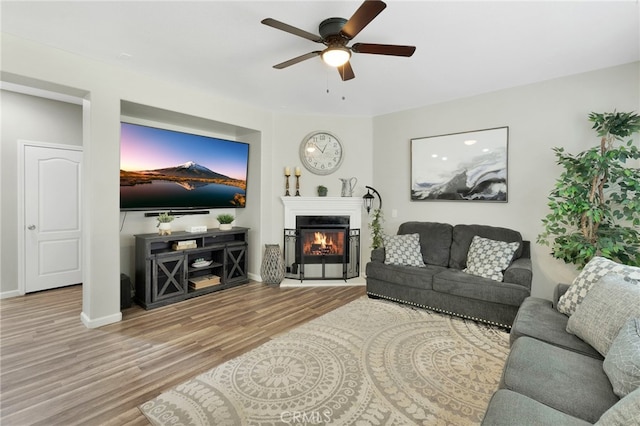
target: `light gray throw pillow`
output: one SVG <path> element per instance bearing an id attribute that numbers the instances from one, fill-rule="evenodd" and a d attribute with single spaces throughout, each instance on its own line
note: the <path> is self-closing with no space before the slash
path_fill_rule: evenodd
<path id="1" fill-rule="evenodd" d="M 603 414 L 595 425 L 598 426 L 621 426 L 640 425 L 640 387 L 622 399 Z"/>
<path id="2" fill-rule="evenodd" d="M 613 388 L 615 394 L 622 398 L 629 394 L 634 390 L 640 387 L 640 318 L 633 318 L 626 323 L 620 331 L 618 335 L 614 340 L 605 358 L 603 365 L 604 370 L 612 384 Z"/>
<path id="3" fill-rule="evenodd" d="M 594 284 L 568 321 L 566 328 L 567 332 L 574 334 L 592 346 L 602 355 L 606 356 L 613 341 L 625 323 L 631 318 L 640 317 L 640 282 L 615 274 L 607 274 Z"/>

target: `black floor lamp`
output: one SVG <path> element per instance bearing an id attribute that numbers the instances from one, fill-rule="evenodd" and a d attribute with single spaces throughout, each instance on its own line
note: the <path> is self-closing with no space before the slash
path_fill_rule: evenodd
<path id="1" fill-rule="evenodd" d="M 373 206 L 373 202 L 375 198 L 373 194 L 371 194 L 371 190 L 378 197 L 379 203 L 379 207 L 377 208 L 381 209 L 382 201 L 380 194 L 373 188 L 369 186 L 365 186 L 366 189 L 367 187 L 367 192 L 368 193 L 363 196 L 364 202 L 365 207 L 367 211 L 368 214 Z"/>

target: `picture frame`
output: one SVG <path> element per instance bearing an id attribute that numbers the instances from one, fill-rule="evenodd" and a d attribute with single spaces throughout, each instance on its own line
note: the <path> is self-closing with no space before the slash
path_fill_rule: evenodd
<path id="1" fill-rule="evenodd" d="M 508 152 L 509 126 L 411 139 L 411 201 L 467 201 L 508 202 Z"/>

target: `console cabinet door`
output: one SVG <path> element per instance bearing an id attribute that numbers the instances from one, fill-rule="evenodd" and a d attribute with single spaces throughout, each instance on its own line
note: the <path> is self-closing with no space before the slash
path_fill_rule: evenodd
<path id="1" fill-rule="evenodd" d="M 175 298 L 182 299 L 188 290 L 185 267 L 186 263 L 184 253 L 178 254 L 166 254 L 153 256 L 152 265 L 152 283 L 151 287 L 152 291 L 151 298 L 152 303 Z"/>
<path id="2" fill-rule="evenodd" d="M 247 278 L 247 244 L 239 246 L 227 247 L 226 251 L 225 266 L 225 283 L 233 283 L 239 281 L 245 281 Z"/>

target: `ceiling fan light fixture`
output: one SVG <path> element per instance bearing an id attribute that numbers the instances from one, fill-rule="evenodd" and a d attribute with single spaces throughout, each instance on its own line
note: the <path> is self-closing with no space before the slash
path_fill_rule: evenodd
<path id="1" fill-rule="evenodd" d="M 383 0 L 364 0 L 360 6 L 348 20 L 340 17 L 331 17 L 321 21 L 318 28 L 320 36 L 271 18 L 262 19 L 262 24 L 326 46 L 321 50 L 316 50 L 272 66 L 277 69 L 283 69 L 309 59 L 320 56 L 327 65 L 336 68 L 342 81 L 347 81 L 356 77 L 350 62 L 352 52 L 368 54 L 407 57 L 411 57 L 416 50 L 416 46 L 410 46 L 390 44 L 356 43 L 348 47 L 349 43 L 387 7 Z"/>
<path id="2" fill-rule="evenodd" d="M 350 50 L 345 47 L 329 47 L 322 52 L 321 56 L 323 61 L 328 65 L 334 67 L 339 67 L 343 65 L 348 62 L 351 56 Z"/>

